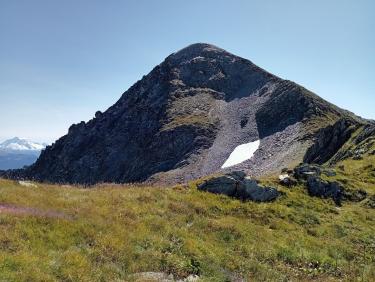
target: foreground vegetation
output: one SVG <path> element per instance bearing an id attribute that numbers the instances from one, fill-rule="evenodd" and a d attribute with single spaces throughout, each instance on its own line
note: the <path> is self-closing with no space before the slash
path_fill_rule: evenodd
<path id="1" fill-rule="evenodd" d="M 286 194 L 273 203 L 263 203 L 243 202 L 226 197 L 197 191 L 195 184 L 165 188 L 133 186 L 99 185 L 90 189 L 79 187 L 47 185 L 36 183 L 36 187 L 25 187 L 14 181 L 0 180 L 0 281 L 132 281 L 134 273 L 151 271 L 171 273 L 179 279 L 192 274 L 200 275 L 202 281 L 230 281 L 240 276 L 251 281 L 375 281 L 375 210 L 369 207 L 367 200 L 359 203 L 344 203 L 342 207 L 336 207 L 332 201 L 309 197 L 304 187 L 285 188 L 277 187 Z M 375 193 L 372 163 L 375 163 L 375 155 L 365 160 L 346 161 L 340 165 L 336 179 L 347 184 L 349 177 L 359 186 L 371 194 Z"/>

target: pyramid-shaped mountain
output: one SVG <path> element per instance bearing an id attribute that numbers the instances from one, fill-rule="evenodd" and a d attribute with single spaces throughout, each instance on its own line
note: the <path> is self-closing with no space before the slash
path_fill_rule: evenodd
<path id="1" fill-rule="evenodd" d="M 116 182 L 121 183 L 151 180 L 173 183 L 182 182 L 217 172 L 241 169 L 254 176 L 275 172 L 303 161 L 323 163 L 331 158 L 348 139 L 353 131 L 366 121 L 329 103 L 297 84 L 280 78 L 260 68 L 251 62 L 212 45 L 199 43 L 191 45 L 169 56 L 122 95 L 118 102 L 103 113 L 97 112 L 92 120 L 70 126 L 68 133 L 43 151 L 36 163 L 21 173 L 23 177 L 52 182 L 93 184 L 99 182 Z M 253 153 L 246 149 L 246 144 L 258 144 Z M 228 158 L 241 158 L 240 162 L 232 161 L 228 166 Z M 245 150 L 235 152 L 240 147 Z"/>

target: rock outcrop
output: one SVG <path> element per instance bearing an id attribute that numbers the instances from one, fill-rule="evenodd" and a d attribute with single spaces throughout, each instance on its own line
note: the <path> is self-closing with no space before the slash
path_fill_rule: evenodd
<path id="1" fill-rule="evenodd" d="M 308 193 L 312 196 L 320 197 L 325 198 L 332 198 L 337 205 L 341 206 L 341 203 L 343 195 L 344 188 L 337 182 L 333 182 L 325 181 L 318 177 L 314 176 L 309 176 L 307 180 L 307 185 Z"/>
<path id="2" fill-rule="evenodd" d="M 373 151 L 372 149 L 375 142 L 375 125 L 372 123 L 366 125 L 359 129 L 357 134 L 351 141 L 347 146 L 343 146 L 335 156 L 330 160 L 330 164 L 334 164 L 340 161 L 350 158 L 354 160 L 359 160 L 363 159 L 364 155 L 367 154 L 372 155 Z"/>
<path id="3" fill-rule="evenodd" d="M 308 149 L 304 158 L 304 162 L 309 163 L 313 163 L 322 164 L 330 160 L 349 139 L 352 135 L 359 125 L 352 120 L 346 119 L 341 119 L 334 124 L 322 129 L 318 131 L 315 137 L 315 144 Z"/>
<path id="4" fill-rule="evenodd" d="M 368 195 L 366 191 L 362 189 L 347 188 L 342 184 L 336 181 L 326 180 L 322 179 L 322 175 L 323 175 L 329 178 L 337 175 L 333 169 L 314 164 L 307 164 L 303 163 L 298 166 L 294 169 L 292 174 L 288 174 L 287 176 L 293 179 L 295 178 L 298 182 L 306 187 L 309 195 L 317 197 L 325 198 L 329 198 L 333 199 L 336 204 L 340 206 L 343 201 L 360 202 L 366 199 Z"/>
<path id="5" fill-rule="evenodd" d="M 274 200 L 278 198 L 281 194 L 275 188 L 269 187 L 264 187 L 258 184 L 256 180 L 247 178 L 245 173 L 238 171 L 234 171 L 236 172 L 229 173 L 225 175 L 214 177 L 206 181 L 198 186 L 199 190 L 217 194 L 222 194 L 243 200 L 248 200 L 258 202 L 269 202 Z"/>

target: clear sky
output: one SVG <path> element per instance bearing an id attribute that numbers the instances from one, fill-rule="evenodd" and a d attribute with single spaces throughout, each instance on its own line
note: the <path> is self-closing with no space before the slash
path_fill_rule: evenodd
<path id="1" fill-rule="evenodd" d="M 375 1 L 345 0 L 304 1 L 268 0 L 255 1 L 165 0 L 118 0 L 102 1 L 86 0 L 50 0 L 40 1 L 0 0 L 0 140 L 15 136 L 25 137 L 40 141 L 51 141 L 65 134 L 70 124 L 91 119 L 97 110 L 104 110 L 114 103 L 122 93 L 168 55 L 192 43 L 201 42 L 211 43 L 250 60 L 261 67 L 283 78 L 295 81 L 318 94 L 327 100 L 366 118 L 375 118 Z"/>

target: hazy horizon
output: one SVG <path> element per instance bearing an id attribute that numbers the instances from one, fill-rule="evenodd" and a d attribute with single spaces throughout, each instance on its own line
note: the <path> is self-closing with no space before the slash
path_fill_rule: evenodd
<path id="1" fill-rule="evenodd" d="M 3 106 L 0 116 L 0 141 L 17 136 L 40 142 L 51 142 L 67 133 L 69 125 L 91 119 L 97 110 L 105 110 L 119 99 L 122 93 L 170 54 L 192 43 L 203 42 L 213 44 L 246 59 L 274 74 L 302 85 L 330 102 L 365 118 L 375 119 L 374 79 L 375 67 L 375 36 L 373 32 L 375 25 L 373 14 L 375 3 L 371 1 L 316 1 L 312 3 L 264 1 L 233 1 L 228 4 L 216 1 L 198 1 L 180 2 L 177 7 L 174 1 L 161 1 L 157 3 L 146 1 L 112 1 L 108 3 L 97 1 L 66 1 L 62 3 L 51 1 L 2 1 L 0 5 L 0 34 L 2 41 L 0 48 L 0 97 Z"/>

